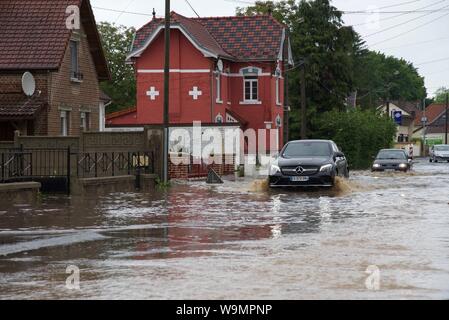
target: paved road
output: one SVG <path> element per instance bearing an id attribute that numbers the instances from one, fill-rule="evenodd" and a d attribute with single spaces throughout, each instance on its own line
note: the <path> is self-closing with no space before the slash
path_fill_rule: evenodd
<path id="1" fill-rule="evenodd" d="M 449 164 L 432 164 L 419 160 L 413 173 L 405 174 L 373 174 L 369 172 L 354 172 L 349 182 L 342 181 L 335 190 L 325 192 L 321 190 L 304 193 L 292 191 L 266 191 L 262 183 L 252 181 L 226 182 L 224 186 L 211 187 L 199 182 L 175 186 L 168 191 L 151 195 L 133 194 L 115 194 L 97 199 L 46 197 L 37 206 L 0 204 L 0 299 L 19 298 L 34 299 L 75 298 L 211 299 L 305 299 L 322 298 L 337 299 L 449 298 Z M 66 268 L 71 265 L 80 269 L 80 290 L 69 290 L 66 286 Z"/>

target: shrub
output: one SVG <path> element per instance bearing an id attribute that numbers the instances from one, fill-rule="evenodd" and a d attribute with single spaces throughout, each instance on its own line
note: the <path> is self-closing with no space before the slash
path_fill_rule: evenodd
<path id="1" fill-rule="evenodd" d="M 315 122 L 315 127 L 319 129 L 313 134 L 313 138 L 320 139 L 330 139 L 336 142 L 346 156 L 352 169 L 368 169 L 380 149 L 389 148 L 393 145 L 394 137 L 396 133 L 396 126 L 393 121 L 386 116 L 382 115 L 377 112 L 369 110 L 364 111 L 358 109 L 345 112 L 331 111 L 322 114 Z"/>

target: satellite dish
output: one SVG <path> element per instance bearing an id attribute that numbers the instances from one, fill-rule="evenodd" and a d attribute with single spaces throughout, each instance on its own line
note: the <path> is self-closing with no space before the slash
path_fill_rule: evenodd
<path id="1" fill-rule="evenodd" d="M 36 84 L 34 76 L 29 72 L 25 72 L 22 77 L 22 87 L 23 91 L 27 96 L 32 97 L 35 92 L 36 88 Z"/>
<path id="2" fill-rule="evenodd" d="M 218 70 L 221 72 L 223 72 L 224 67 L 223 62 L 221 59 L 219 61 L 218 59 L 217 66 Z"/>

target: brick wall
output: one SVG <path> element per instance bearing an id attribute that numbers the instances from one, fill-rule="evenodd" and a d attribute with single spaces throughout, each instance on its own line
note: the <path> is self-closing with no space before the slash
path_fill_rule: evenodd
<path id="1" fill-rule="evenodd" d="M 71 81 L 70 71 L 71 61 L 70 47 L 68 46 L 59 71 L 51 74 L 49 79 L 50 89 L 49 102 L 50 100 L 50 107 L 48 113 L 48 135 L 59 135 L 61 131 L 60 117 L 61 109 L 70 110 L 70 118 L 69 135 L 79 135 L 81 118 L 80 115 L 81 111 L 90 111 L 90 131 L 97 131 L 99 127 L 99 116 L 100 92 L 97 74 L 94 62 L 90 53 L 89 45 L 85 34 L 83 28 L 78 32 L 74 32 L 71 39 L 79 41 L 79 70 L 83 75 L 83 79 L 80 83 Z"/>

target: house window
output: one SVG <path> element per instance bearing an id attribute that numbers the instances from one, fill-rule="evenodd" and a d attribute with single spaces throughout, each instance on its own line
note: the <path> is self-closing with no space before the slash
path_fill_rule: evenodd
<path id="1" fill-rule="evenodd" d="M 70 76 L 72 80 L 78 80 L 78 81 L 82 80 L 82 76 L 80 72 L 79 71 L 79 42 L 71 39 L 70 44 L 71 65 L 70 72 Z"/>
<path id="2" fill-rule="evenodd" d="M 69 132 L 70 118 L 70 112 L 66 111 L 61 111 L 60 116 L 60 127 L 61 131 L 60 132 L 61 136 L 68 136 Z"/>
<path id="3" fill-rule="evenodd" d="M 280 86 L 281 82 L 279 77 L 277 77 L 276 80 L 276 103 L 279 107 L 281 104 L 281 100 L 280 93 L 281 95 L 281 90 Z"/>
<path id="4" fill-rule="evenodd" d="M 219 72 L 216 76 L 216 102 L 218 103 L 222 103 L 221 92 L 221 75 Z"/>
<path id="5" fill-rule="evenodd" d="M 80 115 L 80 127 L 82 131 L 88 131 L 90 128 L 90 116 L 88 112 L 81 112 Z"/>
<path id="6" fill-rule="evenodd" d="M 258 100 L 258 77 L 256 76 L 245 76 L 244 81 L 244 98 L 245 102 L 257 102 Z"/>

